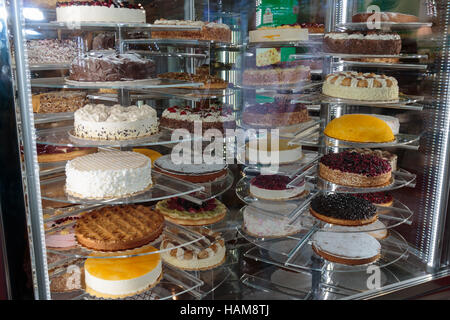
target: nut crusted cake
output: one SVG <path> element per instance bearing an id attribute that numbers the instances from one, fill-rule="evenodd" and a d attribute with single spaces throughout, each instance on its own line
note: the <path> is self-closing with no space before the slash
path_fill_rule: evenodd
<path id="1" fill-rule="evenodd" d="M 373 155 L 345 151 L 338 153 L 331 153 L 323 156 L 319 162 L 319 176 L 326 180 L 339 185 L 358 187 L 374 187 L 383 186 L 389 184 L 391 179 L 392 168 L 388 161 Z"/>
<path id="2" fill-rule="evenodd" d="M 359 31 L 335 32 L 327 33 L 324 37 L 324 51 L 327 52 L 349 54 L 360 54 L 383 55 L 398 55 L 401 50 L 401 38 L 396 32 L 384 32 L 373 30 L 364 32 Z"/>
<path id="3" fill-rule="evenodd" d="M 41 64 L 70 64 L 76 56 L 78 52 L 81 48 L 79 48 L 76 41 L 69 39 L 62 40 L 54 39 L 42 39 L 38 40 L 28 40 L 26 44 L 28 55 L 28 60 L 30 65 Z"/>
<path id="4" fill-rule="evenodd" d="M 242 119 L 244 123 L 256 127 L 272 128 L 277 127 L 295 125 L 304 122 L 309 121 L 308 111 L 305 105 L 300 103 L 292 104 L 289 100 L 279 99 L 272 103 L 268 103 L 251 105 L 245 107 L 243 112 Z"/>
<path id="5" fill-rule="evenodd" d="M 354 226 L 369 224 L 377 220 L 377 209 L 370 201 L 350 195 L 342 194 L 330 194 L 326 195 L 322 194 L 312 199 L 310 206 L 310 213 L 318 219 L 332 224 Z"/>
<path id="6" fill-rule="evenodd" d="M 151 34 L 152 38 L 157 39 L 184 39 L 207 40 L 226 42 L 231 42 L 231 31 L 228 25 L 220 23 L 198 21 L 186 20 L 173 20 L 159 19 L 154 21 L 154 25 L 159 25 L 161 26 L 165 25 L 186 26 L 196 26 L 202 28 L 199 30 L 185 30 L 181 31 L 173 30 L 165 30 L 163 31 L 153 30 Z"/>
<path id="7" fill-rule="evenodd" d="M 95 55 L 85 56 L 75 59 L 73 62 L 70 69 L 69 80 L 88 82 L 121 81 L 139 80 L 152 78 L 155 77 L 156 71 L 156 65 L 152 60 L 144 59 L 135 54 L 99 54 Z"/>
<path id="8" fill-rule="evenodd" d="M 82 91 L 52 91 L 46 93 L 36 94 L 32 95 L 33 112 L 40 113 L 50 113 L 69 112 L 73 112 L 77 110 L 85 105 L 87 101 L 87 93 Z"/>
<path id="9" fill-rule="evenodd" d="M 294 62 L 284 62 L 274 65 L 268 65 L 263 67 L 246 69 L 243 73 L 243 84 L 251 86 L 266 85 L 274 85 L 278 86 L 285 85 L 293 85 L 305 81 L 309 81 L 311 77 L 310 72 L 310 67 Z"/>
<path id="10" fill-rule="evenodd" d="M 387 101 L 399 99 L 399 89 L 397 80 L 393 77 L 371 73 L 360 73 L 352 71 L 346 71 L 327 75 L 322 88 L 323 94 L 333 97 L 348 99 L 375 101 Z"/>
<path id="11" fill-rule="evenodd" d="M 226 251 L 225 242 L 221 234 L 205 228 L 196 227 L 193 230 L 204 236 L 205 238 L 196 242 L 192 249 L 187 247 L 182 247 L 174 248 L 183 244 L 174 239 L 164 239 L 161 244 L 160 250 L 164 250 L 161 254 L 162 259 L 167 263 L 183 270 L 210 270 L 224 263 L 226 256 Z M 171 248 L 175 249 L 167 250 Z"/>
<path id="12" fill-rule="evenodd" d="M 164 217 L 159 213 L 141 205 L 123 205 L 119 206 L 105 207 L 84 214 L 77 221 L 75 228 L 75 236 L 80 244 L 90 249 L 102 251 L 115 251 L 133 249 L 149 243 L 157 238 L 162 233 L 164 225 Z"/>

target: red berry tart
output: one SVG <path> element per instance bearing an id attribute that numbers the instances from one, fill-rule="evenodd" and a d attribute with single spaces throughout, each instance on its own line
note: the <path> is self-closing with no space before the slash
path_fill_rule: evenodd
<path id="1" fill-rule="evenodd" d="M 46 163 L 64 161 L 73 159 L 79 156 L 81 156 L 96 152 L 98 148 L 85 148 L 73 147 L 55 146 L 49 145 L 37 144 L 38 162 L 41 163 Z"/>
<path id="2" fill-rule="evenodd" d="M 182 225 L 191 226 L 199 226 L 212 224 L 222 220 L 226 216 L 227 209 L 223 203 L 216 199 L 212 199 L 204 202 L 201 206 L 184 199 L 175 197 L 173 198 L 160 201 L 156 204 L 156 211 L 164 215 L 165 219 L 167 221 Z"/>
<path id="3" fill-rule="evenodd" d="M 275 201 L 280 201 L 291 200 L 296 199 L 305 194 L 305 182 L 296 187 L 290 188 L 287 185 L 293 180 L 288 177 L 281 175 L 260 175 L 250 180 L 250 194 L 255 197 L 259 199 Z"/>
<path id="4" fill-rule="evenodd" d="M 378 192 L 374 193 L 366 193 L 354 194 L 353 196 L 367 200 L 371 202 L 372 204 L 381 206 L 388 207 L 392 206 L 393 202 L 393 196 L 390 194 L 386 192 Z"/>
<path id="5" fill-rule="evenodd" d="M 326 180 L 339 185 L 357 187 L 378 187 L 388 185 L 391 179 L 392 169 L 388 161 L 373 155 L 362 154 L 355 152 L 346 152 L 326 154 L 320 159 L 319 166 L 319 176 Z"/>

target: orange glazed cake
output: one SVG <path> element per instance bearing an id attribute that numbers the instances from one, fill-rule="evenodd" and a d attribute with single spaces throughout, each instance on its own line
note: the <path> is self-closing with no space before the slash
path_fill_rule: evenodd
<path id="1" fill-rule="evenodd" d="M 150 253 L 158 251 L 155 247 L 150 246 L 123 253 L 128 255 L 135 254 L 142 254 L 128 258 L 87 258 L 84 265 L 85 276 L 86 292 L 94 296 L 104 298 L 122 298 L 134 295 L 148 290 L 154 286 L 160 281 L 162 274 L 162 267 L 160 253 Z M 95 254 L 98 256 L 109 256 L 113 254 Z"/>

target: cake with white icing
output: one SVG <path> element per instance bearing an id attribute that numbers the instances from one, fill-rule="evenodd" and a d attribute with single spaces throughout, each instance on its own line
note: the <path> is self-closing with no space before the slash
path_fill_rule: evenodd
<path id="1" fill-rule="evenodd" d="M 151 246 L 147 246 L 131 251 L 122 254 L 141 254 L 137 256 L 126 258 L 103 258 L 106 256 L 117 255 L 117 253 L 96 253 L 95 256 L 102 256 L 102 258 L 97 258 L 93 257 L 86 259 L 84 264 L 86 292 L 93 296 L 101 298 L 122 298 L 135 295 L 146 291 L 156 285 L 160 280 L 162 276 L 162 266 L 160 253 L 156 253 L 157 249 Z"/>
<path id="2" fill-rule="evenodd" d="M 303 195 L 305 191 L 305 182 L 301 183 L 294 187 L 288 187 L 288 184 L 293 180 L 288 177 L 281 175 L 264 175 L 262 174 L 257 176 L 250 181 L 250 194 L 255 197 L 259 199 L 275 201 L 283 201 L 296 199 Z"/>
<path id="3" fill-rule="evenodd" d="M 207 270 L 212 269 L 220 265 L 225 261 L 226 253 L 225 241 L 224 240 L 220 233 L 212 231 L 206 228 L 197 228 L 193 229 L 204 237 L 204 238 L 196 242 L 194 246 L 182 246 L 182 243 L 174 239 L 164 239 L 161 244 L 160 250 L 162 250 L 161 255 L 164 262 L 181 269 L 186 270 Z"/>
<path id="4" fill-rule="evenodd" d="M 158 132 L 158 122 L 156 110 L 147 105 L 123 107 L 119 105 L 115 105 L 111 107 L 100 104 L 88 104 L 74 113 L 74 134 L 78 137 L 99 140 L 122 140 L 133 139 L 151 135 Z"/>
<path id="5" fill-rule="evenodd" d="M 397 100 L 399 95 L 399 89 L 397 80 L 393 77 L 371 73 L 360 73 L 353 71 L 345 71 L 327 75 L 323 84 L 322 90 L 323 94 L 333 97 L 347 99 L 370 101 L 384 101 Z"/>
<path id="6" fill-rule="evenodd" d="M 58 22 L 99 22 L 144 23 L 146 22 L 146 15 L 145 11 L 141 5 L 133 5 L 125 2 L 99 1 L 72 1 L 68 2 L 58 2 L 56 5 L 56 18 Z"/>
<path id="7" fill-rule="evenodd" d="M 360 265 L 374 262 L 380 258 L 381 246 L 379 242 L 372 236 L 366 233 L 347 233 L 325 232 L 318 232 L 314 234 L 312 241 L 312 248 L 320 256 L 329 261 L 349 265 Z"/>
<path id="8" fill-rule="evenodd" d="M 151 174 L 151 160 L 146 156 L 136 152 L 118 151 L 105 151 L 76 158 L 67 162 L 65 169 L 66 173 L 66 191 L 68 195 L 88 199 L 106 199 L 133 195 L 147 190 L 152 185 Z"/>
<path id="9" fill-rule="evenodd" d="M 297 205 L 281 204 L 275 206 L 271 206 L 265 202 L 261 209 L 252 205 L 250 206 L 246 206 L 243 212 L 243 223 L 245 232 L 252 236 L 268 238 L 277 238 L 295 234 L 299 232 L 302 228 L 300 220 L 290 223 L 289 219 L 284 217 L 295 209 Z M 267 210 L 275 212 L 279 216 L 275 218 L 275 217 L 266 213 Z"/>

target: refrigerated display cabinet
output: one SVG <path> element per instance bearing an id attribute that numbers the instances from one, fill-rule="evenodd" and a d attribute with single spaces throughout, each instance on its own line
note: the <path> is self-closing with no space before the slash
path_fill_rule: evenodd
<path id="1" fill-rule="evenodd" d="M 449 42 L 450 2 L 429 0 L 392 2 L 344 0 L 298 1 L 142 1 L 147 13 L 147 23 L 85 23 L 69 24 L 55 22 L 55 10 L 45 2 L 0 0 L 2 77 L 0 128 L 3 144 L 0 150 L 1 179 L 0 190 L 0 258 L 0 293 L 12 299 L 96 299 L 80 287 L 69 292 L 57 292 L 51 283 L 75 266 L 81 270 L 84 261 L 93 251 L 80 247 L 67 251 L 46 247 L 46 233 L 55 231 L 55 222 L 102 206 L 126 203 L 145 203 L 152 206 L 160 199 L 183 197 L 198 204 L 216 197 L 228 207 L 227 219 L 208 227 L 223 234 L 227 247 L 227 259 L 220 267 L 206 271 L 185 271 L 164 263 L 162 280 L 157 286 L 129 299 L 300 299 L 304 300 L 410 298 L 449 298 L 450 225 L 447 213 L 449 198 L 449 155 L 448 144 L 450 120 L 447 109 L 449 102 Z M 86 90 L 89 100 L 96 103 L 129 105 L 147 103 L 160 113 L 166 108 L 180 103 L 193 107 L 198 103 L 214 100 L 232 107 L 238 129 L 251 131 L 242 118 L 243 111 L 251 104 L 269 102 L 280 95 L 289 102 L 306 104 L 311 120 L 298 126 L 278 127 L 290 145 L 302 145 L 304 158 L 292 164 L 279 167 L 278 173 L 290 177 L 292 186 L 305 180 L 310 194 L 297 201 L 290 201 L 286 212 L 278 205 L 264 208 L 264 203 L 249 193 L 249 182 L 265 167 L 250 163 L 236 150 L 236 162 L 228 165 L 226 177 L 220 184 L 203 186 L 193 183 L 183 183 L 165 174 L 154 173 L 154 185 L 150 191 L 138 196 L 108 200 L 81 200 L 64 194 L 64 162 L 49 165 L 38 162 L 37 144 L 52 146 L 114 148 L 129 150 L 135 147 L 150 148 L 166 155 L 177 142 L 164 128 L 157 137 L 121 142 L 80 141 L 72 137 L 73 113 L 33 113 L 32 94 L 62 89 Z M 317 174 L 318 161 L 322 155 L 356 147 L 386 149 L 398 156 L 398 166 L 389 185 L 369 191 L 391 191 L 395 205 L 379 216 L 390 236 L 381 241 L 381 258 L 370 265 L 350 266 L 325 260 L 312 251 L 313 234 L 324 231 L 324 224 L 307 214 L 310 202 L 321 193 L 362 193 L 368 189 L 343 187 L 323 180 Z M 113 35 L 113 49 L 120 53 L 135 52 L 156 62 L 158 73 L 177 71 L 195 73 L 199 66 L 208 65 L 208 71 L 229 82 L 228 89 L 205 92 L 194 90 L 201 83 L 165 81 L 114 84 L 106 94 L 104 84 L 82 84 L 65 81 L 71 63 L 35 64 L 28 60 L 27 41 L 34 39 L 70 39 L 77 44 L 76 55 L 83 55 L 92 49 L 92 35 L 100 32 Z M 376 28 L 398 32 L 402 38 L 402 52 L 398 55 L 371 55 L 326 53 L 322 48 L 325 32 L 366 29 L 368 24 L 352 22 L 353 14 L 367 10 L 393 11 L 417 16 L 418 22 L 381 22 Z M 347 70 L 380 73 L 395 77 L 399 82 L 401 94 L 398 101 L 359 101 L 330 98 L 321 94 L 321 87 L 326 74 Z M 390 115 L 400 119 L 401 131 L 394 142 L 387 144 L 353 144 L 340 140 L 328 145 L 322 131 L 333 118 L 349 113 L 366 113 Z M 274 47 L 283 49 L 286 60 L 310 63 L 312 80 L 291 85 L 281 84 L 277 87 L 246 84 L 243 80 L 244 70 L 255 68 L 257 53 Z M 231 42 L 151 38 L 151 32 L 162 28 L 151 23 L 158 18 L 211 21 L 228 24 L 231 30 Z M 262 18 L 262 10 L 286 15 L 287 24 L 315 23 L 324 25 L 324 32 L 310 33 L 309 39 L 298 41 L 249 42 L 249 31 L 273 23 Z M 301 224 L 302 228 L 294 234 L 274 238 L 250 235 L 243 224 L 243 212 L 249 207 L 258 210 L 264 219 L 278 219 Z M 181 247 L 195 246 L 203 237 L 191 228 L 167 223 L 163 236 L 177 238 Z M 193 30 L 197 27 L 168 25 L 168 29 L 180 31 Z"/>

